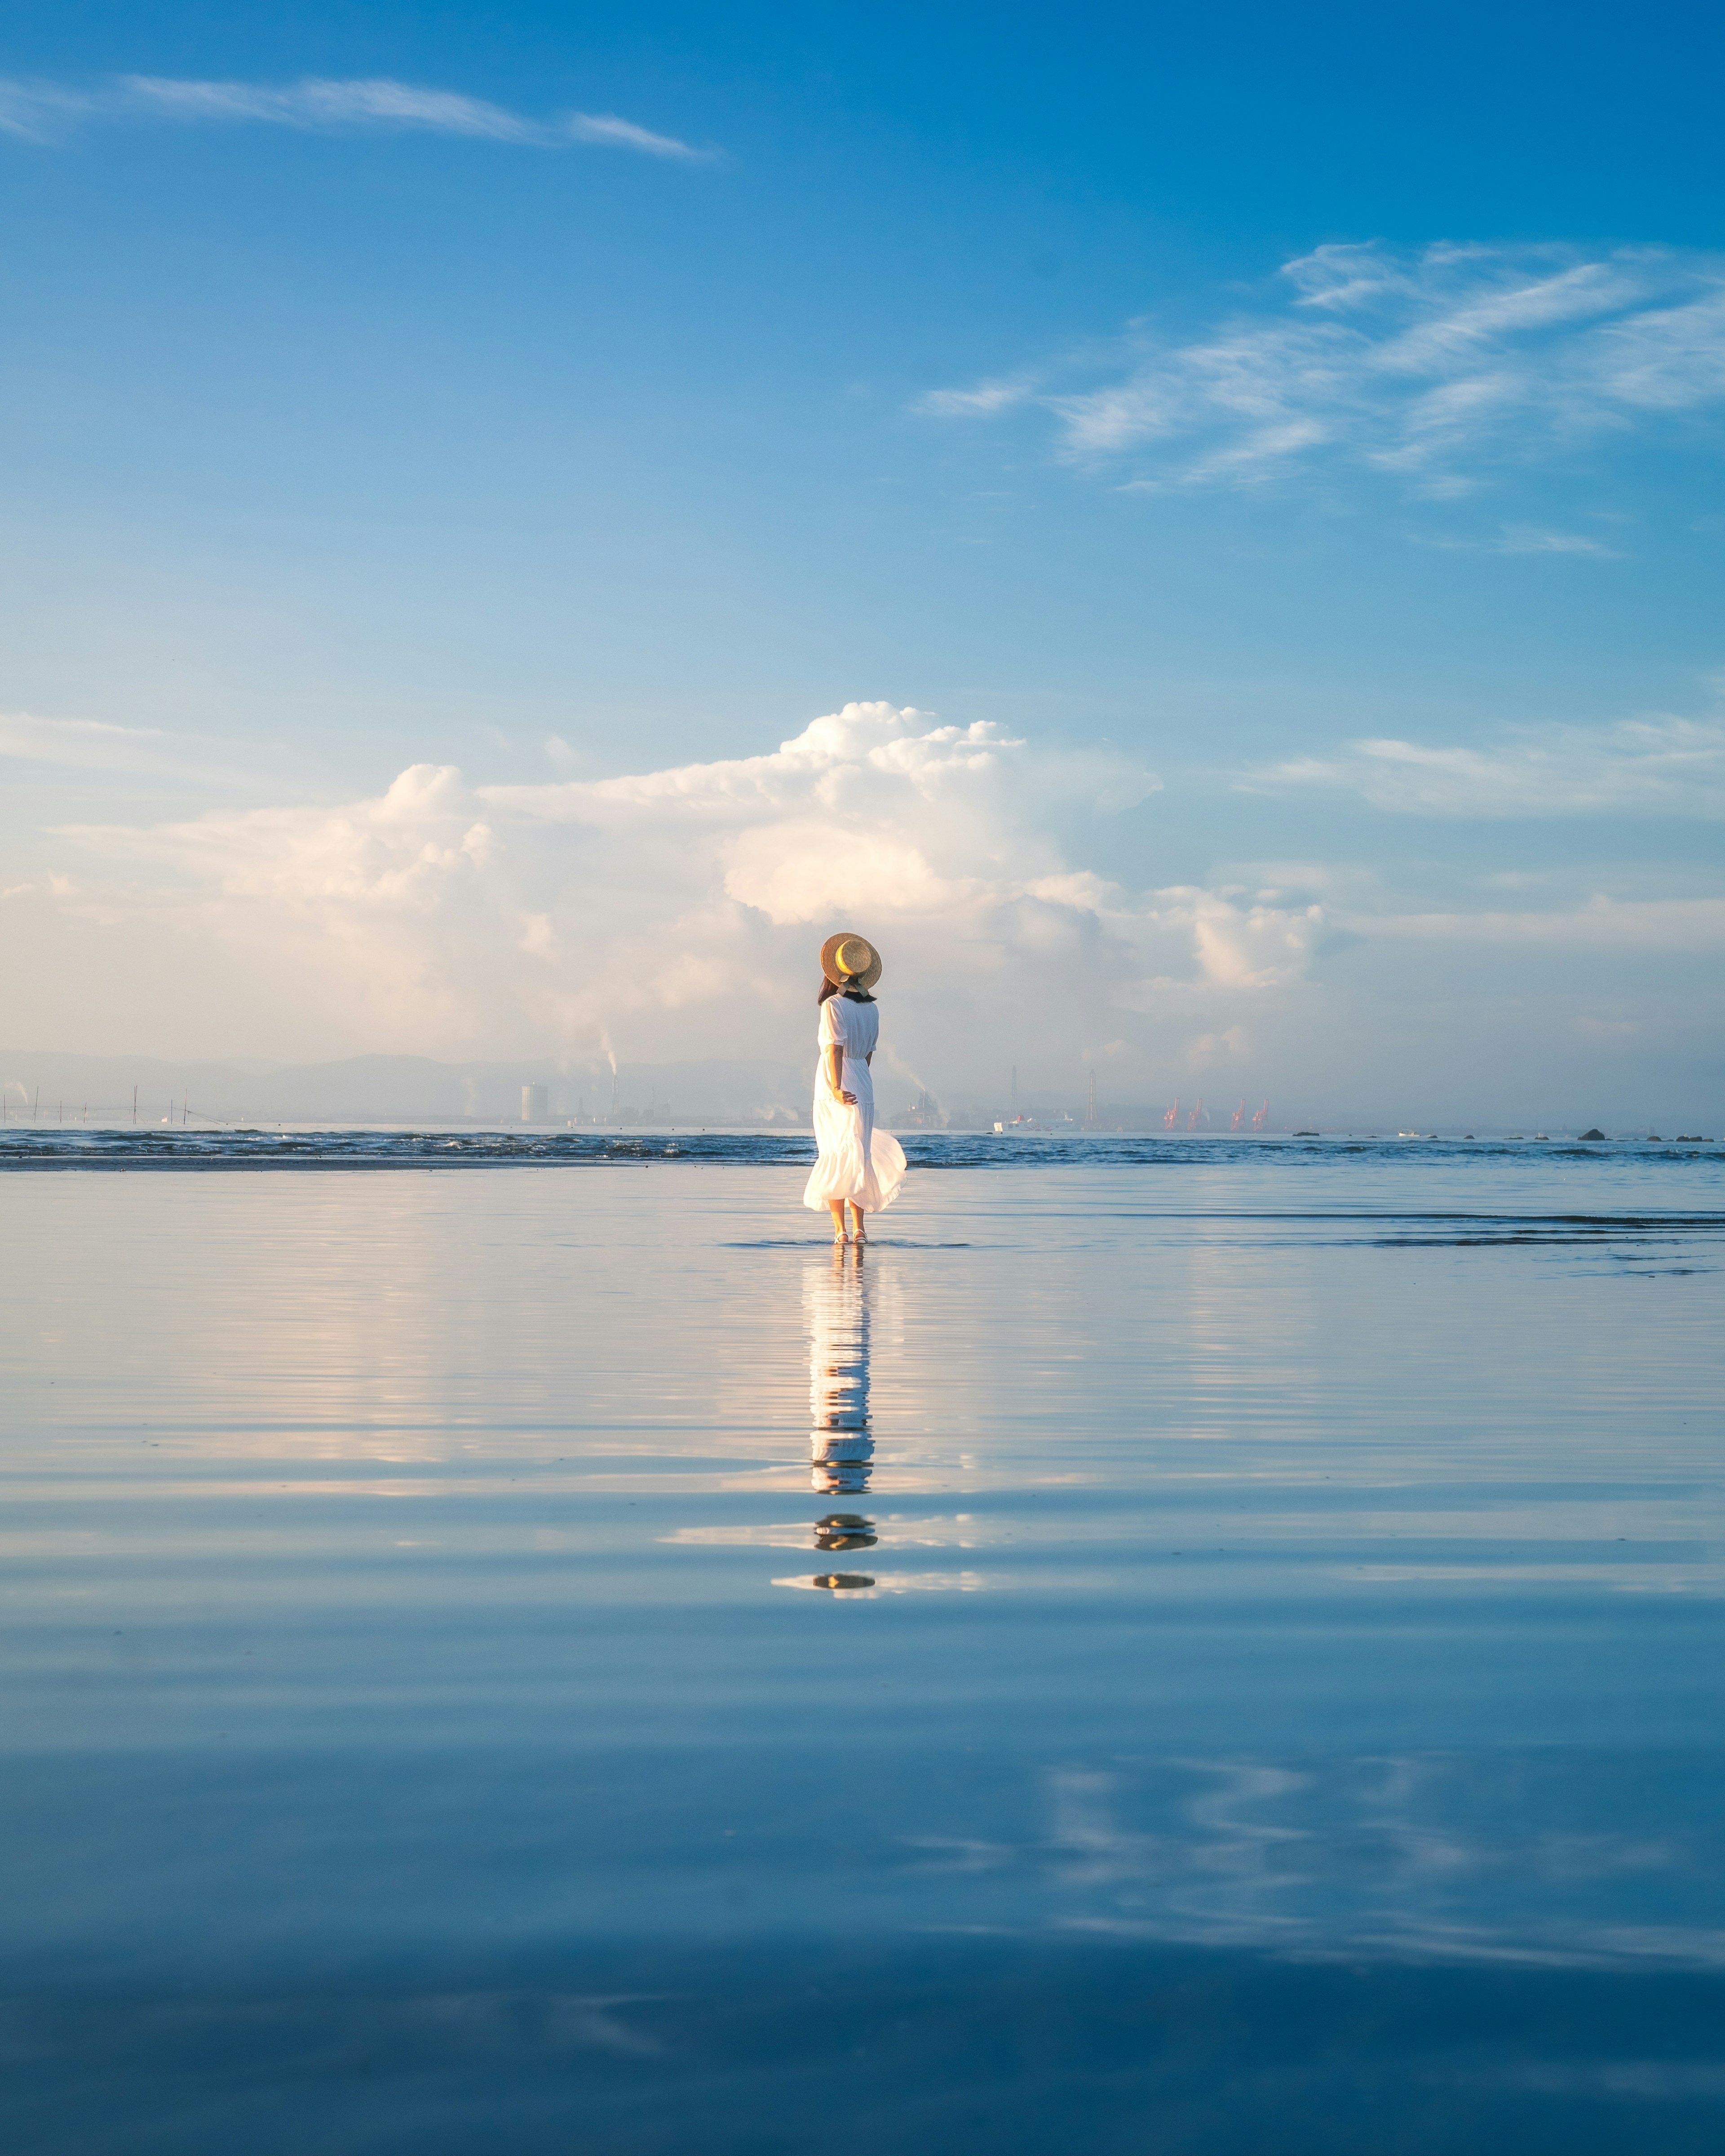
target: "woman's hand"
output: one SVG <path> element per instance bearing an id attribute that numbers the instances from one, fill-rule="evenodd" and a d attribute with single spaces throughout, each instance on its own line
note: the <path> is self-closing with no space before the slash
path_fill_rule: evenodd
<path id="1" fill-rule="evenodd" d="M 856 1096 L 850 1091 L 839 1088 L 833 1088 L 834 1095 L 845 1106 L 850 1106 L 857 1105 Z"/>

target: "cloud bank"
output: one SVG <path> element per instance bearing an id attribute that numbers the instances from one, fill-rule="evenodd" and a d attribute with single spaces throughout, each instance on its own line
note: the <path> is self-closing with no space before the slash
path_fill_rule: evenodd
<path id="1" fill-rule="evenodd" d="M 624 148 L 665 160 L 701 160 L 711 153 L 619 116 L 576 112 L 545 122 L 464 94 L 425 88 L 388 79 L 307 79 L 286 85 L 128 75 L 89 91 L 52 83 L 0 79 L 0 132 L 39 144 L 57 141 L 80 121 L 152 120 L 184 124 L 259 124 L 305 130 L 427 132 L 539 147 L 567 146 L 572 142 Z"/>
<path id="2" fill-rule="evenodd" d="M 1166 807 L 1155 778 L 1113 751 L 1048 750 L 987 723 L 952 726 L 912 708 L 853 702 L 764 753 L 596 779 L 475 785 L 453 767 L 414 764 L 377 796 L 336 805 L 228 806 L 185 821 L 66 827 L 51 869 L 3 889 L 13 1012 L 99 1012 L 110 1029 L 133 1009 L 172 1033 L 91 1037 L 50 1019 L 25 1022 L 33 1040 L 86 1049 L 311 1056 L 373 1052 L 662 1061 L 811 1055 L 818 944 L 836 926 L 861 928 L 886 955 L 887 1088 L 1001 1089 L 1009 1066 L 1076 1097 L 1091 1067 L 1115 1100 L 1201 1092 L 1367 1082 L 1425 1085 L 1446 1056 L 1473 1087 L 1482 1027 L 1522 1028 L 1516 1055 L 1575 1081 L 1577 1043 L 1650 1054 L 1671 993 L 1655 972 L 1725 951 L 1725 899 L 1707 888 L 1614 891 L 1512 874 L 1486 879 L 1443 911 L 1408 903 L 1373 872 L 1287 861 L 1235 866 L 1199 885 L 1158 873 Z M 1641 788 L 1651 807 L 1697 806 L 1696 769 L 1718 773 L 1717 729 L 1640 721 L 1617 729 L 1575 730 L 1560 759 L 1548 737 L 1471 752 L 1373 742 L 1256 775 L 1264 787 L 1349 787 L 1379 808 L 1491 816 L 1515 798 L 1579 812 L 1609 788 Z M 51 752 L 137 758 L 152 737 L 102 729 L 49 739 Z M 1134 871 L 1102 875 L 1082 855 L 1111 829 L 1107 857 Z M 1711 1002 L 1689 996 L 1683 1024 L 1711 1039 Z M 1147 804 L 1123 840 L 1114 817 Z"/>
<path id="3" fill-rule="evenodd" d="M 1129 889 L 1065 859 L 1052 829 L 1131 808 L 1158 791 L 1157 778 L 1109 751 L 1045 752 L 988 723 L 948 726 L 916 710 L 860 702 L 821 718 L 769 753 L 598 780 L 475 788 L 452 767 L 413 766 L 378 797 L 341 806 L 219 810 L 186 823 L 68 829 L 83 865 L 55 904 L 108 926 L 126 921 L 240 953 L 372 1045 L 449 1054 L 501 1040 L 580 1052 L 609 1037 L 639 1055 L 757 1053 L 781 1025 L 793 1046 L 809 1029 L 815 949 L 834 922 L 862 926 L 889 954 L 901 1024 L 895 1050 L 979 1065 L 1026 1023 L 1056 1028 L 1075 1068 L 1166 993 L 1250 993 L 1298 978 L 1322 915 L 1317 906 L 1269 906 L 1187 886 Z"/>
<path id="4" fill-rule="evenodd" d="M 1163 337 L 1153 322 L 1137 324 L 1087 383 L 1070 364 L 927 393 L 918 408 L 933 418 L 978 421 L 1031 409 L 1052 420 L 1062 454 L 1082 463 L 1129 467 L 1126 485 L 1147 488 L 1249 485 L 1327 459 L 1371 468 L 1438 496 L 1466 490 L 1486 465 L 1531 459 L 1584 439 L 1696 412 L 1725 400 L 1725 257 L 1647 247 L 1589 253 L 1563 246 L 1435 245 L 1409 252 L 1373 244 L 1326 246 L 1284 265 L 1265 302 L 1182 341 Z M 1611 551 L 1584 535 L 1530 534 L 1510 530 L 1505 551 Z"/>

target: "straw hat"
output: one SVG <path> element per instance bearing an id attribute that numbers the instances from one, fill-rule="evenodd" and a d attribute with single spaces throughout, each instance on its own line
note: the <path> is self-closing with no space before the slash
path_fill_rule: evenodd
<path id="1" fill-rule="evenodd" d="M 870 991 L 880 978 L 883 965 L 879 953 L 868 940 L 852 932 L 841 932 L 828 938 L 821 947 L 820 962 L 824 976 L 842 988 L 854 986 Z"/>

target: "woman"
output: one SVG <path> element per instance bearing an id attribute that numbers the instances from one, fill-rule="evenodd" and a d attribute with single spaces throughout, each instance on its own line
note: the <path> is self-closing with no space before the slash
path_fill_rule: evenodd
<path id="1" fill-rule="evenodd" d="M 879 1010 L 870 992 L 882 971 L 880 957 L 867 940 L 847 932 L 829 937 L 821 952 L 819 1055 L 814 1085 L 814 1126 L 819 1153 L 803 1194 L 810 1210 L 829 1209 L 834 1244 L 865 1244 L 863 1214 L 880 1210 L 893 1201 L 906 1170 L 905 1155 L 894 1137 L 875 1130 L 870 1060 L 879 1038 Z M 846 1207 L 854 1219 L 854 1233 L 846 1235 Z"/>

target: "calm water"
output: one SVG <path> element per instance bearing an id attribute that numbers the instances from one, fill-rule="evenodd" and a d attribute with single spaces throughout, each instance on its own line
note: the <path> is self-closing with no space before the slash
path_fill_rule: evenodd
<path id="1" fill-rule="evenodd" d="M 1725 1479 L 1721 1471 L 1725 1165 L 1717 1149 L 1106 1144 L 998 1152 L 934 1141 L 867 1254 L 834 1256 L 798 1204 L 807 1142 L 655 1139 L 634 1155 L 462 1140 L 468 1173 L 425 1172 L 444 1135 L 311 1142 L 297 1173 L 253 1173 L 240 1142 L 67 1134 L 9 1137 L 10 1162 L 129 1171 L 3 1174 L 3 1644 L 0 1654 L 0 2035 L 14 2148 L 79 2155 L 725 2150 L 1717 2150 L 1725 2133 Z"/>

